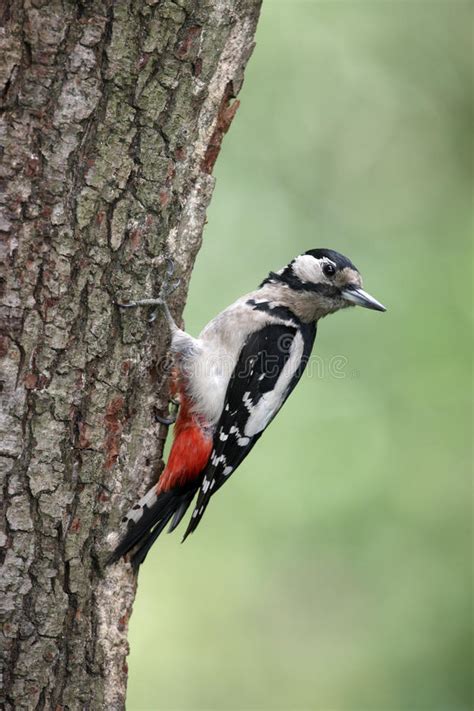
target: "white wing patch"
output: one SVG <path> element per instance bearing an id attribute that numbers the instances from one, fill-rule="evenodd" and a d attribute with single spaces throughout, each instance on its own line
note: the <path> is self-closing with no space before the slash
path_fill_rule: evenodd
<path id="1" fill-rule="evenodd" d="M 299 330 L 295 335 L 290 350 L 289 357 L 282 370 L 273 390 L 265 393 L 255 406 L 251 410 L 249 418 L 246 423 L 244 433 L 248 437 L 252 437 L 263 431 L 283 403 L 287 389 L 302 360 L 304 349 L 304 340 Z"/>

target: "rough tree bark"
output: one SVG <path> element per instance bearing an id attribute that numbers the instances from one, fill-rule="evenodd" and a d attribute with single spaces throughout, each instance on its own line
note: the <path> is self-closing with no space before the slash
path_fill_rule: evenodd
<path id="1" fill-rule="evenodd" d="M 214 183 L 211 173 L 223 137 L 235 113 L 244 68 L 252 50 L 261 0 L 13 0 L 0 4 L 0 89 L 3 101 L 1 143 L 2 260 L 6 266 L 1 295 L 2 415 L 0 425 L 0 447 L 4 509 L 2 593 L 5 707 L 12 709 L 123 709 L 126 684 L 127 624 L 135 592 L 135 580 L 126 564 L 103 570 L 109 532 L 118 528 L 122 512 L 159 475 L 165 431 L 154 419 L 154 409 L 163 410 L 167 402 L 167 384 L 162 365 L 169 337 L 161 317 L 149 328 L 143 314 L 119 313 L 113 301 L 154 295 L 160 282 L 164 252 L 174 257 L 181 285 L 172 298 L 172 311 L 180 315 Z"/>

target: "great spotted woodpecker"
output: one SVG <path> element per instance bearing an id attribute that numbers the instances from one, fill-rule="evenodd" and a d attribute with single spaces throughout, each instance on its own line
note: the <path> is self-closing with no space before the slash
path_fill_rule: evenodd
<path id="1" fill-rule="evenodd" d="M 239 466 L 276 415 L 300 379 L 312 350 L 319 318 L 354 304 L 384 312 L 385 307 L 363 290 L 360 273 L 348 258 L 330 249 L 315 249 L 298 256 L 278 272 L 271 272 L 258 289 L 240 298 L 211 321 L 196 339 L 176 326 L 166 303 L 169 287 L 165 282 L 157 299 L 146 299 L 118 306 L 158 306 L 162 308 L 171 331 L 171 346 L 175 367 L 174 388 L 179 398 L 179 412 L 174 430 L 174 440 L 166 466 L 157 484 L 146 493 L 124 518 L 129 528 L 110 558 L 114 562 L 133 549 L 132 565 L 136 568 L 142 563 L 152 545 L 169 522 L 171 532 L 178 525 L 197 493 L 197 499 L 183 540 L 197 528 L 211 498 Z"/>

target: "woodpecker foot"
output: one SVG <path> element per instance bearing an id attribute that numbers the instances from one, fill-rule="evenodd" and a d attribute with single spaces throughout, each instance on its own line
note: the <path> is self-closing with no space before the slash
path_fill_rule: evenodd
<path id="1" fill-rule="evenodd" d="M 143 306 L 163 306 L 164 302 L 162 298 L 148 298 L 146 299 L 141 299 L 141 300 L 126 302 L 128 303 L 115 302 L 118 307 L 122 308 L 133 308 Z"/>
<path id="2" fill-rule="evenodd" d="M 168 306 L 166 301 L 167 297 L 171 295 L 181 283 L 180 278 L 172 282 L 171 279 L 175 270 L 174 262 L 171 258 L 167 258 L 167 269 L 157 298 L 147 298 L 126 303 L 116 302 L 116 305 L 121 308 L 134 308 L 142 306 L 154 306 L 161 307 L 164 311 L 171 328 L 176 327 L 170 314 Z M 157 318 L 158 309 L 155 309 L 151 314 L 148 320 L 150 324 Z"/>
<path id="3" fill-rule="evenodd" d="M 173 282 L 171 280 L 175 272 L 175 263 L 171 258 L 167 258 L 167 267 L 164 279 L 161 286 L 160 291 L 159 298 L 165 299 L 174 292 L 179 285 L 182 280 L 178 279 Z"/>
<path id="4" fill-rule="evenodd" d="M 155 413 L 155 419 L 160 423 L 166 426 L 172 426 L 176 421 L 179 407 L 179 403 L 172 399 L 169 402 L 169 406 L 171 407 L 171 411 L 169 411 L 169 416 L 167 417 Z"/>
<path id="5" fill-rule="evenodd" d="M 170 426 L 174 424 L 176 420 L 176 416 L 168 417 L 164 417 L 158 414 L 155 414 L 155 417 L 156 421 L 165 426 Z"/>

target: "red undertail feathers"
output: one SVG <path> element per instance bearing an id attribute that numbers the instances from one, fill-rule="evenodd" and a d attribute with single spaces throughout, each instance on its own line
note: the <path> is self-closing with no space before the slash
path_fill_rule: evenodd
<path id="1" fill-rule="evenodd" d="M 140 499 L 123 519 L 128 523 L 128 530 L 110 557 L 108 563 L 115 562 L 135 548 L 131 561 L 135 570 L 143 562 L 150 548 L 166 526 L 170 522 L 170 533 L 179 524 L 201 484 L 203 471 L 208 461 L 212 448 L 212 438 L 200 425 L 191 412 L 186 400 L 182 399 L 178 417 L 174 430 L 174 440 L 166 466 L 157 484 Z"/>

